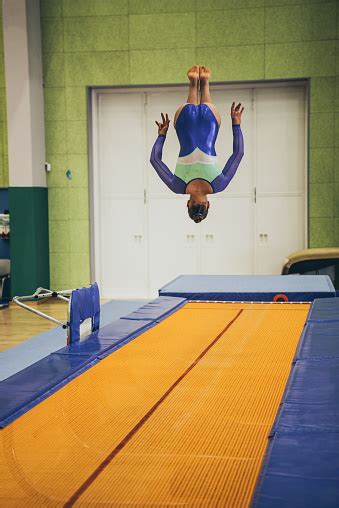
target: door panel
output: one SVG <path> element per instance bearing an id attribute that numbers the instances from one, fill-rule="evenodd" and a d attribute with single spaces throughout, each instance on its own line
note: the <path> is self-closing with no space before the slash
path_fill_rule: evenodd
<path id="1" fill-rule="evenodd" d="M 186 203 L 187 197 L 182 197 L 166 199 L 160 198 L 151 198 L 149 202 L 148 212 L 149 216 L 148 222 L 149 226 L 149 272 L 151 296 L 155 297 L 159 288 L 169 281 L 182 274 L 198 274 L 199 272 L 200 226 L 189 219 L 187 212 Z"/>
<path id="2" fill-rule="evenodd" d="M 303 238 L 303 223 L 300 219 L 303 215 L 303 200 L 298 196 L 274 196 L 270 197 L 262 197 L 257 199 L 257 226 L 256 230 L 257 246 L 257 274 L 280 274 L 286 257 L 293 251 L 300 250 L 304 247 Z"/>
<path id="3" fill-rule="evenodd" d="M 305 144 L 305 106 L 304 89 L 300 87 L 282 87 L 284 88 L 260 89 L 256 90 L 256 143 L 257 165 L 256 185 L 258 193 L 268 193 L 275 192 L 284 193 L 304 191 Z"/>
<path id="4" fill-rule="evenodd" d="M 222 198 L 211 198 L 211 202 L 208 217 L 205 221 L 201 223 L 201 273 L 206 274 L 249 274 L 253 272 L 253 213 L 252 208 L 253 204 L 247 197 L 235 197 L 229 196 Z"/>
<path id="5" fill-rule="evenodd" d="M 144 202 L 140 199 L 113 199 L 107 198 L 102 200 L 101 215 L 100 222 L 102 226 L 101 241 L 101 271 L 102 277 L 100 282 L 101 296 L 105 298 L 141 298 L 147 296 L 147 240 L 145 232 Z"/>
<path id="6" fill-rule="evenodd" d="M 152 92 L 147 94 L 147 105 L 146 124 L 148 161 L 152 147 L 158 135 L 155 121 L 161 120 L 161 112 L 168 114 L 171 121 L 164 146 L 163 153 L 163 160 L 173 174 L 174 172 L 180 148 L 176 133 L 173 125 L 173 121 L 176 110 L 187 100 L 187 90 L 168 92 Z M 148 163 L 147 177 L 148 185 L 148 193 L 151 195 L 171 197 L 176 197 L 160 179 L 152 166 Z"/>
<path id="7" fill-rule="evenodd" d="M 144 124 L 144 105 L 143 94 L 137 93 L 114 93 L 110 94 L 100 94 L 99 99 L 99 152 L 99 177 L 100 193 L 119 196 L 122 194 L 142 198 L 144 189 L 144 178 L 146 159 L 146 154 Z"/>

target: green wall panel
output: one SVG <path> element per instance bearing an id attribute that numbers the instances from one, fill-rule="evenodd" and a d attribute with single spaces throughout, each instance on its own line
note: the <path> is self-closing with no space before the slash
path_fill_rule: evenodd
<path id="1" fill-rule="evenodd" d="M 65 73 L 67 86 L 81 86 L 120 85 L 129 83 L 129 55 L 127 51 L 116 51 L 112 52 L 95 52 L 65 53 Z"/>
<path id="2" fill-rule="evenodd" d="M 317 77 L 328 76 L 332 77 L 334 75 L 335 55 L 335 41 L 330 40 L 328 41 L 306 42 L 275 44 L 267 44 L 265 47 L 266 52 L 265 59 L 265 75 L 266 79 L 278 79 L 302 77 L 308 77 L 312 76 Z"/>
<path id="3" fill-rule="evenodd" d="M 241 9 L 257 7 L 265 7 L 265 0 L 196 0 L 196 7 L 197 11 L 205 11 L 227 9 Z M 233 12 L 229 12 L 229 23 L 233 21 Z"/>
<path id="4" fill-rule="evenodd" d="M 128 0 L 63 0 L 63 14 L 65 17 L 69 16 L 73 17 L 90 16 L 96 15 L 98 16 L 111 15 L 128 14 Z"/>
<path id="5" fill-rule="evenodd" d="M 310 248 L 321 247 L 331 247 L 335 246 L 334 241 L 334 218 L 313 218 L 310 222 L 310 231 L 309 246 Z"/>
<path id="6" fill-rule="evenodd" d="M 86 95 L 86 91 L 85 87 L 66 87 L 66 116 L 67 120 L 86 120 L 87 118 Z"/>
<path id="7" fill-rule="evenodd" d="M 90 274 L 89 267 L 90 263 L 89 252 L 85 253 L 70 253 L 69 257 L 70 261 L 70 271 L 69 275 L 71 287 L 78 287 L 83 285 L 83 280 L 90 280 Z"/>
<path id="8" fill-rule="evenodd" d="M 63 33 L 63 23 L 61 18 L 49 18 L 45 19 L 42 19 L 41 26 L 41 31 L 42 45 L 44 52 L 51 52 L 49 53 L 58 52 L 63 52 L 64 48 Z"/>
<path id="9" fill-rule="evenodd" d="M 45 121 L 61 121 L 66 119 L 66 108 L 65 89 L 62 87 L 55 88 L 46 88 L 44 92 L 44 101 Z"/>
<path id="10" fill-rule="evenodd" d="M 10 187 L 9 194 L 9 198 L 11 218 L 11 284 L 12 296 L 17 295 L 25 295 L 33 293 L 37 287 L 49 287 L 50 281 L 49 277 L 48 214 L 48 195 L 47 188 L 31 187 Z"/>
<path id="11" fill-rule="evenodd" d="M 62 4 L 63 0 L 40 0 L 40 8 L 41 16 L 42 18 L 47 17 L 61 17 L 62 15 Z"/>
<path id="12" fill-rule="evenodd" d="M 70 188 L 68 192 L 69 200 L 69 220 L 87 220 L 88 222 L 89 217 L 88 188 Z"/>
<path id="13" fill-rule="evenodd" d="M 54 187 L 57 188 L 63 187 L 64 188 L 69 186 L 69 180 L 67 179 L 66 172 L 68 167 L 67 160 L 67 155 L 52 155 L 46 154 L 46 159 L 51 165 L 52 170 L 47 175 L 47 180 L 48 188 L 50 189 Z"/>
<path id="14" fill-rule="evenodd" d="M 175 83 L 181 83 L 186 81 L 186 71 L 196 60 L 196 53 L 194 48 L 174 50 L 138 50 L 130 52 L 130 84 L 152 84 Z M 178 62 L 181 63 L 179 67 Z"/>
<path id="15" fill-rule="evenodd" d="M 62 154 L 65 152 L 66 142 L 66 121 L 45 121 L 45 133 L 46 153 L 49 155 Z"/>
<path id="16" fill-rule="evenodd" d="M 47 87 L 63 87 L 65 84 L 65 68 L 64 53 L 43 53 L 43 75 L 44 85 Z"/>
<path id="17" fill-rule="evenodd" d="M 209 65 L 213 72 L 213 80 L 218 81 L 257 80 L 264 79 L 264 67 L 265 49 L 264 45 L 251 45 L 249 46 L 244 46 L 221 48 L 197 48 L 197 61 L 202 62 Z"/>
<path id="18" fill-rule="evenodd" d="M 50 268 L 51 272 L 50 285 L 51 289 L 55 290 L 57 285 L 59 289 L 67 289 L 71 288 L 70 281 L 70 264 L 69 253 L 50 253 Z"/>
<path id="19" fill-rule="evenodd" d="M 0 88 L 0 121 L 5 121 L 7 120 L 6 101 L 6 89 L 4 88 Z M 2 56 L 0 53 L 0 58 L 2 58 Z"/>
<path id="20" fill-rule="evenodd" d="M 339 148 L 335 148 L 335 177 L 334 175 L 335 182 L 339 183 Z"/>
<path id="21" fill-rule="evenodd" d="M 0 55 L 0 87 L 1 89 L 5 88 L 5 72 L 4 61 L 4 57 L 2 53 Z"/>
<path id="22" fill-rule="evenodd" d="M 339 147 L 339 115 L 337 112 L 335 115 L 335 146 L 338 147 Z"/>
<path id="23" fill-rule="evenodd" d="M 169 13 L 173 12 L 177 13 L 194 11 L 195 7 L 195 0 L 133 0 L 129 0 L 129 14 Z"/>
<path id="24" fill-rule="evenodd" d="M 335 183 L 334 190 L 335 202 L 334 200 L 335 213 L 335 217 L 339 218 L 339 183 Z"/>
<path id="25" fill-rule="evenodd" d="M 87 122 L 83 121 L 67 121 L 67 153 L 80 154 L 87 154 Z"/>
<path id="26" fill-rule="evenodd" d="M 310 183 L 329 183 L 334 181 L 334 148 L 332 147 L 330 148 L 318 148 L 310 149 Z"/>
<path id="27" fill-rule="evenodd" d="M 72 175 L 72 179 L 67 181 L 69 187 L 83 187 L 88 188 L 88 159 L 87 155 L 72 154 L 67 156 L 67 168 L 71 169 Z"/>
<path id="28" fill-rule="evenodd" d="M 195 47 L 195 32 L 196 20 L 195 13 L 181 13 L 180 15 L 174 14 L 131 15 L 129 16 L 130 46 L 131 49 L 157 49 L 186 48 Z"/>
<path id="29" fill-rule="evenodd" d="M 338 246 L 339 244 L 339 218 L 337 219 L 335 219 L 335 237 L 334 242 L 335 246 Z"/>
<path id="30" fill-rule="evenodd" d="M 335 106 L 335 94 L 336 78 L 332 77 L 332 78 L 326 77 L 328 78 L 314 78 L 311 80 L 310 103 L 310 113 L 319 112 L 326 112 L 324 111 L 332 112 Z"/>
<path id="31" fill-rule="evenodd" d="M 214 47 L 246 45 L 251 44 L 262 44 L 264 41 L 264 24 L 265 10 L 260 8 L 244 10 L 199 12 L 197 15 L 197 27 L 203 27 L 197 30 L 197 47 L 215 46 Z M 232 20 L 230 23 L 230 13 Z"/>
<path id="32" fill-rule="evenodd" d="M 69 253 L 70 237 L 70 222 L 67 220 L 50 220 L 49 223 L 49 247 L 50 255 L 53 253 Z"/>
<path id="33" fill-rule="evenodd" d="M 276 6 L 287 5 L 291 5 L 293 6 L 297 4 L 300 5 L 308 5 L 317 4 L 328 3 L 329 0 L 266 0 L 266 6 Z"/>
<path id="34" fill-rule="evenodd" d="M 268 43 L 276 43 L 315 40 L 336 39 L 336 3 L 329 3 L 309 5 L 299 5 L 270 8 L 266 9 L 265 32 L 265 41 Z"/>
<path id="35" fill-rule="evenodd" d="M 69 252 L 73 254 L 81 254 L 89 252 L 89 226 L 88 221 L 84 220 L 69 220 Z"/>
<path id="36" fill-rule="evenodd" d="M 329 183 L 322 183 L 312 184 L 311 182 L 310 187 L 309 203 L 310 211 L 310 217 L 324 217 L 334 217 L 334 188 L 333 184 Z"/>
<path id="37" fill-rule="evenodd" d="M 335 96 L 335 111 L 338 112 L 339 112 L 339 78 L 337 75 L 336 79 Z"/>
<path id="38" fill-rule="evenodd" d="M 58 188 L 48 188 L 48 208 L 49 206 L 48 215 L 50 221 L 55 220 L 69 220 L 69 202 L 68 189 Z"/>
<path id="39" fill-rule="evenodd" d="M 128 50 L 128 16 L 93 16 L 95 17 L 66 18 L 64 21 L 64 43 L 65 51 L 70 52 L 103 51 Z"/>
<path id="40" fill-rule="evenodd" d="M 329 147 L 334 146 L 334 130 L 335 124 L 334 117 L 334 113 L 311 113 L 310 116 L 310 146 L 313 148 Z"/>

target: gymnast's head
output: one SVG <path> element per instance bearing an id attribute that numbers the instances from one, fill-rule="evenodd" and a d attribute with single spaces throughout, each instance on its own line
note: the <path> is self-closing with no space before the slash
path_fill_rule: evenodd
<path id="1" fill-rule="evenodd" d="M 195 201 L 191 198 L 187 203 L 188 212 L 189 216 L 195 223 L 199 223 L 207 217 L 209 208 L 209 203 L 207 200 L 202 202 L 197 202 Z"/>

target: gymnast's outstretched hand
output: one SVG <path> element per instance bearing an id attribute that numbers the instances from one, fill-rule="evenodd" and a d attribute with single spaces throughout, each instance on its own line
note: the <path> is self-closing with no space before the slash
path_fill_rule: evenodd
<path id="1" fill-rule="evenodd" d="M 163 113 L 161 113 L 162 120 L 160 123 L 156 121 L 155 123 L 157 124 L 158 128 L 158 135 L 162 135 L 166 136 L 169 126 L 170 122 L 167 112 L 165 117 Z"/>
<path id="2" fill-rule="evenodd" d="M 241 108 L 241 103 L 240 103 L 236 106 L 235 107 L 235 102 L 233 102 L 231 108 L 231 112 L 232 124 L 235 125 L 240 125 L 241 123 L 241 116 L 244 110 L 244 107 Z"/>

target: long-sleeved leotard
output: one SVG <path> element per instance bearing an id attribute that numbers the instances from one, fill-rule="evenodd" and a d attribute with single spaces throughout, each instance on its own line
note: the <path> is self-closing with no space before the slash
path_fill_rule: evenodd
<path id="1" fill-rule="evenodd" d="M 165 135 L 159 135 L 152 149 L 150 161 L 159 176 L 169 189 L 178 194 L 185 194 L 188 183 L 196 179 L 202 179 L 208 181 L 213 189 L 213 193 L 221 192 L 226 188 L 235 174 L 244 153 L 244 143 L 240 125 L 233 125 L 233 153 L 222 170 L 218 165 L 214 146 L 218 134 L 219 126 L 211 109 L 205 104 L 197 105 L 187 104 L 180 113 L 177 121 L 176 128 L 180 144 L 180 151 L 175 173 L 172 173 L 162 160 L 162 152 L 165 139 Z"/>

